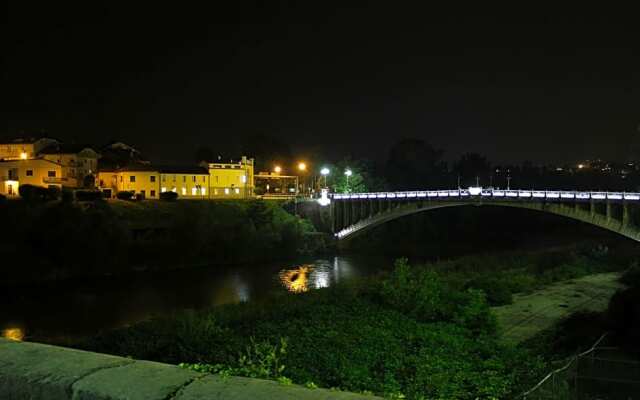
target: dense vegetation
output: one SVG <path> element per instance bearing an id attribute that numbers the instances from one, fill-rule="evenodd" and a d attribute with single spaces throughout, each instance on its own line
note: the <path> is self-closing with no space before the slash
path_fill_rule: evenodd
<path id="1" fill-rule="evenodd" d="M 42 202 L 12 201 L 0 204 L 0 221 L 13 228 L 0 231 L 0 253 L 7 264 L 18 266 L 4 271 L 3 284 L 27 281 L 124 272 L 134 269 L 172 268 L 190 265 L 209 265 L 283 259 L 314 251 L 322 242 L 310 223 L 286 212 L 279 205 L 260 201 L 226 202 L 181 201 L 177 202 L 131 202 L 125 201 L 77 203 L 65 201 Z"/>
<path id="2" fill-rule="evenodd" d="M 355 284 L 314 291 L 300 296 L 280 296 L 263 303 L 252 303 L 226 306 L 211 310 L 154 320 L 98 336 L 85 343 L 80 347 L 117 354 L 174 363 L 185 362 L 197 370 L 284 380 L 312 386 L 335 387 L 351 391 L 369 391 L 393 397 L 474 399 L 479 398 L 510 398 L 534 381 L 543 370 L 543 364 L 524 350 L 500 344 L 495 321 L 481 291 L 456 289 L 436 272 L 426 268 L 411 268 L 401 259 L 390 275 Z"/>

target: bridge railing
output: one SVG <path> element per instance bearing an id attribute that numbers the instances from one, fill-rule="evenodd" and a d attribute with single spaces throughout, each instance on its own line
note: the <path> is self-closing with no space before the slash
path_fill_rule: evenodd
<path id="1" fill-rule="evenodd" d="M 396 192 L 355 193 L 351 194 L 332 194 L 331 197 L 336 200 L 363 199 L 386 199 L 419 198 L 436 198 L 440 199 L 449 198 L 456 198 L 460 199 L 471 198 L 522 199 L 572 200 L 604 200 L 627 201 L 640 201 L 640 193 L 634 192 L 569 191 L 524 190 L 509 190 L 474 188 L 469 189 L 447 190 L 400 191 Z"/>

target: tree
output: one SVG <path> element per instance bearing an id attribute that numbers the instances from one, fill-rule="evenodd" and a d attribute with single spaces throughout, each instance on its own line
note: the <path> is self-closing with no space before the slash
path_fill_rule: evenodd
<path id="1" fill-rule="evenodd" d="M 477 153 L 464 153 L 461 157 L 454 165 L 453 171 L 460 177 L 461 186 L 476 186 L 476 178 L 478 178 L 482 181 L 488 179 L 491 172 L 491 164 L 485 157 Z"/>
<path id="2" fill-rule="evenodd" d="M 383 177 L 377 172 L 375 167 L 371 162 L 363 160 L 355 160 L 350 158 L 346 158 L 334 165 L 330 164 L 323 164 L 331 171 L 327 178 L 327 184 L 333 192 L 340 193 L 359 193 L 371 191 L 380 191 L 385 190 L 387 185 Z M 351 175 L 347 177 L 345 173 L 347 170 L 351 171 Z"/>
<path id="3" fill-rule="evenodd" d="M 396 190 L 412 190 L 430 188 L 441 186 L 444 182 L 446 171 L 446 164 L 441 162 L 443 151 L 436 149 L 421 139 L 408 138 L 398 141 L 390 150 L 387 162 L 387 179 L 392 188 Z"/>

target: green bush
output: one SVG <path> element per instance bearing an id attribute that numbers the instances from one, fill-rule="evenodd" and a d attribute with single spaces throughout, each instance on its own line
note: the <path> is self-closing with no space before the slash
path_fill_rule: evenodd
<path id="1" fill-rule="evenodd" d="M 511 285 L 505 277 L 499 277 L 481 276 L 473 279 L 467 282 L 466 287 L 470 289 L 475 289 L 480 290 L 485 293 L 487 301 L 491 306 L 497 306 L 511 304 L 513 303 L 513 298 L 511 290 Z"/>
<path id="2" fill-rule="evenodd" d="M 6 196 L 5 196 L 1 194 L 0 195 L 0 204 L 4 204 L 6 201 Z"/>
<path id="3" fill-rule="evenodd" d="M 456 290 L 448 284 L 434 271 L 424 268 L 413 268 L 409 266 L 406 259 L 398 259 L 395 264 L 395 268 L 387 279 L 381 284 L 380 293 L 383 302 L 396 309 L 420 321 L 426 322 L 443 321 L 456 321 L 477 332 L 484 332 L 489 333 L 495 331 L 495 321 L 482 294 L 472 291 Z"/>
<path id="4" fill-rule="evenodd" d="M 637 262 L 634 262 L 628 270 L 624 272 L 620 279 L 620 282 L 628 286 L 633 287 L 640 287 L 640 267 Z"/>
<path id="5" fill-rule="evenodd" d="M 45 189 L 45 199 L 48 201 L 52 201 L 57 200 L 61 198 L 62 192 L 61 188 L 57 186 L 51 186 Z"/>
<path id="6" fill-rule="evenodd" d="M 23 184 L 25 185 L 20 185 L 18 190 L 20 196 L 25 202 L 32 203 L 46 201 L 48 197 L 47 189 L 42 187 L 28 184 Z"/>
<path id="7" fill-rule="evenodd" d="M 135 192 L 131 191 L 120 191 L 116 193 L 116 198 L 122 200 L 134 200 L 134 198 Z"/>
<path id="8" fill-rule="evenodd" d="M 159 198 L 160 200 L 169 201 L 175 201 L 178 199 L 178 195 L 176 192 L 170 191 L 166 191 L 168 192 L 162 192 L 159 194 Z"/>
<path id="9" fill-rule="evenodd" d="M 433 286 L 425 281 L 434 275 L 424 274 L 423 288 L 414 288 L 403 276 L 420 274 L 420 269 L 405 271 L 406 264 L 400 261 L 395 275 L 379 282 L 375 279 L 365 285 L 341 286 L 318 290 L 298 296 L 284 296 L 268 299 L 264 302 L 224 306 L 211 310 L 149 321 L 90 339 L 81 347 L 93 350 L 173 363 L 188 363 L 182 366 L 198 371 L 276 379 L 284 376 L 299 384 L 310 382 L 325 388 L 334 387 L 356 392 L 369 391 L 390 397 L 463 399 L 490 398 L 512 398 L 537 379 L 541 368 L 539 360 L 524 351 L 503 346 L 493 334 L 496 328 L 486 328 L 487 306 L 481 291 L 457 291 L 449 288 L 437 279 Z M 418 294 L 436 294 L 440 299 L 453 298 L 456 304 L 450 309 L 443 304 L 421 305 L 414 310 L 406 299 L 379 293 L 382 287 L 410 288 L 416 301 Z M 429 322 L 425 318 L 425 309 L 429 309 Z"/>
<path id="10" fill-rule="evenodd" d="M 76 200 L 79 201 L 96 201 L 100 200 L 104 197 L 103 196 L 102 192 L 94 190 L 77 190 L 75 193 Z"/>

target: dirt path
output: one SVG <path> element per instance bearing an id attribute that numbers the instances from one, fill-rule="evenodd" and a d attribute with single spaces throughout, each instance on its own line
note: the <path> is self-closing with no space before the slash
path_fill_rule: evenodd
<path id="1" fill-rule="evenodd" d="M 611 297 L 622 285 L 617 281 L 619 273 L 605 273 L 592 275 L 577 279 L 560 282 L 530 294 L 522 295 L 514 295 L 514 304 L 492 308 L 498 319 L 499 325 L 503 333 L 503 340 L 512 343 L 517 343 L 525 340 L 533 336 L 540 331 L 550 327 L 555 322 L 579 310 L 598 311 L 605 310 Z"/>

